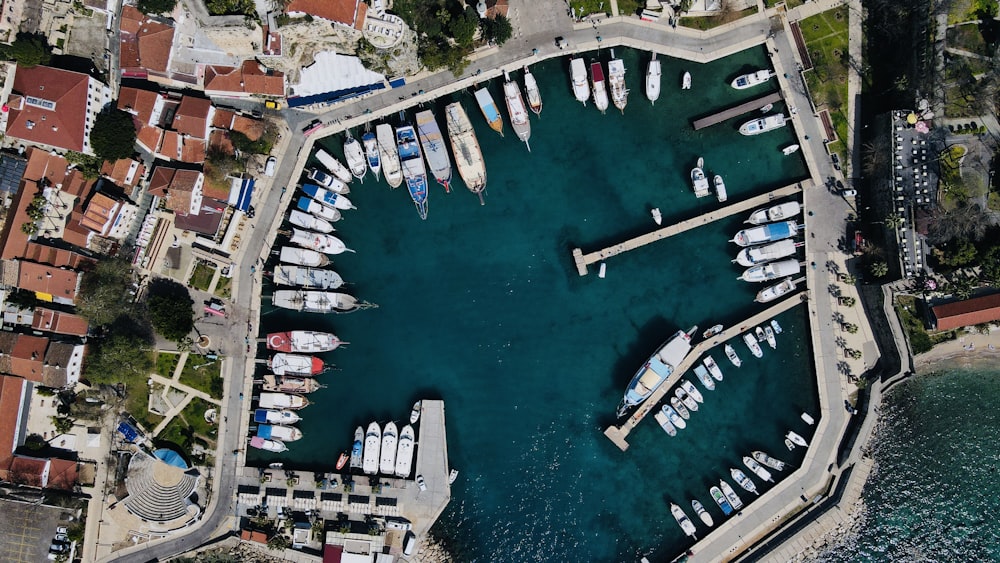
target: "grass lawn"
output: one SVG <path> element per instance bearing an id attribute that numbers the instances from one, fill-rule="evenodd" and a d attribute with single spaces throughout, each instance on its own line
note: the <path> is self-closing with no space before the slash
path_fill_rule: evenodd
<path id="1" fill-rule="evenodd" d="M 848 103 L 847 79 L 848 75 L 848 8 L 843 6 L 800 21 L 802 34 L 814 66 L 812 70 L 804 73 L 815 105 L 819 109 L 825 108 L 829 110 L 832 123 L 841 142 L 830 144 L 830 150 L 839 154 L 842 162 L 848 162 L 846 151 L 849 130 L 847 117 Z"/>
<path id="2" fill-rule="evenodd" d="M 130 414 L 148 431 L 152 431 L 159 422 L 164 418 L 148 411 L 149 392 L 150 388 L 145 380 L 133 382 L 127 385 L 127 393 L 124 406 L 125 410 Z"/>
<path id="3" fill-rule="evenodd" d="M 699 17 L 682 17 L 679 21 L 679 25 L 686 27 L 703 31 L 717 27 L 724 24 L 729 23 L 750 15 L 756 14 L 758 10 L 758 6 L 753 6 L 743 10 L 711 16 Z"/>
<path id="4" fill-rule="evenodd" d="M 967 24 L 947 29 L 947 43 L 948 47 L 959 49 L 973 53 L 983 55 L 987 55 L 986 44 L 980 31 L 977 24 Z"/>
<path id="5" fill-rule="evenodd" d="M 216 285 L 214 294 L 219 297 L 223 299 L 227 299 L 231 298 L 231 293 L 232 279 L 225 277 L 221 277 Z"/>
<path id="6" fill-rule="evenodd" d="M 969 14 L 973 4 L 973 0 L 953 0 L 949 3 L 948 18 L 948 24 L 951 25 L 974 19 L 974 16 Z"/>
<path id="7" fill-rule="evenodd" d="M 611 4 L 610 0 L 569 0 L 570 7 L 574 9 L 578 18 L 593 14 L 611 14 Z M 637 14 L 643 4 L 636 0 L 618 0 L 619 13 L 624 16 Z"/>
<path id="8" fill-rule="evenodd" d="M 195 397 L 156 437 L 159 440 L 169 441 L 181 447 L 189 453 L 193 445 L 199 442 L 205 447 L 210 450 L 214 449 L 217 435 L 217 427 L 205 421 L 204 414 L 206 410 L 216 408 L 214 405 Z"/>
<path id="9" fill-rule="evenodd" d="M 771 8 L 783 2 L 786 6 L 786 9 L 791 9 L 800 6 L 804 4 L 805 0 L 765 0 L 765 5 L 767 8 Z"/>
<path id="10" fill-rule="evenodd" d="M 933 343 L 922 322 L 917 315 L 917 298 L 910 296 L 897 296 L 895 309 L 902 323 L 910 343 L 913 353 L 918 354 L 928 351 L 932 348 Z"/>
<path id="11" fill-rule="evenodd" d="M 221 376 L 221 359 L 212 360 L 200 355 L 190 354 L 182 370 L 180 377 L 180 382 L 193 388 L 204 392 L 215 398 L 221 399 L 223 391 L 223 382 Z"/>
<path id="12" fill-rule="evenodd" d="M 178 363 L 180 355 L 176 353 L 164 352 L 158 352 L 156 356 L 155 363 L 154 372 L 166 378 L 172 378 L 175 369 Z"/>
<path id="13" fill-rule="evenodd" d="M 215 274 L 215 266 L 202 262 L 198 262 L 195 267 L 189 280 L 189 285 L 198 290 L 203 291 L 207 291 Z"/>

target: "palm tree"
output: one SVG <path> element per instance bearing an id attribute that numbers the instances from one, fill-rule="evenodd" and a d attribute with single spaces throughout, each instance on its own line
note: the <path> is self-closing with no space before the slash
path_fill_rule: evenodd
<path id="1" fill-rule="evenodd" d="M 869 270 L 872 276 L 876 278 L 880 278 L 885 277 L 888 273 L 888 266 L 886 262 L 882 261 L 876 261 L 869 266 Z"/>
<path id="2" fill-rule="evenodd" d="M 903 225 L 904 221 L 903 217 L 896 213 L 891 213 L 884 218 L 883 223 L 885 226 L 893 230 L 897 230 Z"/>

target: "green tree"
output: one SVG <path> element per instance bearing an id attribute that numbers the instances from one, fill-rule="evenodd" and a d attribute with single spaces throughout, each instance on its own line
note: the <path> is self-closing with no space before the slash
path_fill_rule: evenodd
<path id="1" fill-rule="evenodd" d="M 101 168 L 104 162 L 101 158 L 73 151 L 69 151 L 66 155 L 66 160 L 80 171 L 86 179 L 97 179 L 100 175 Z"/>
<path id="2" fill-rule="evenodd" d="M 983 256 L 980 262 L 980 276 L 986 281 L 995 285 L 1000 283 L 1000 246 L 993 246 Z"/>
<path id="3" fill-rule="evenodd" d="M 479 19 L 477 14 L 473 8 L 467 6 L 466 10 L 459 15 L 452 18 L 448 24 L 448 29 L 455 41 L 464 48 L 471 48 L 474 36 L 479 26 Z"/>
<path id="4" fill-rule="evenodd" d="M 176 342 L 182 341 L 194 329 L 194 304 L 186 287 L 176 282 L 163 278 L 158 278 L 149 285 L 149 297 L 146 303 L 153 328 L 162 336 L 167 339 Z"/>
<path id="5" fill-rule="evenodd" d="M 57 433 L 61 434 L 65 434 L 71 431 L 72 427 L 74 426 L 74 422 L 71 418 L 59 416 L 51 416 L 50 419 Z"/>
<path id="6" fill-rule="evenodd" d="M 47 65 L 51 59 L 51 48 L 46 37 L 42 35 L 19 32 L 13 42 L 9 45 L 0 45 L 0 56 L 7 60 L 13 60 L 21 67 L 32 67 L 40 65 Z"/>
<path id="7" fill-rule="evenodd" d="M 134 145 L 136 137 L 136 129 L 131 115 L 124 111 L 117 109 L 114 102 L 97 115 L 90 134 L 90 144 L 96 155 L 102 159 L 112 161 L 131 157 L 134 152 Z"/>
<path id="8" fill-rule="evenodd" d="M 84 274 L 78 298 L 77 312 L 87 319 L 94 326 L 107 326 L 133 310 L 133 299 L 129 292 L 133 289 L 134 277 L 132 266 L 128 261 L 117 258 L 109 258 L 99 261 L 94 269 Z"/>
<path id="9" fill-rule="evenodd" d="M 492 19 L 485 19 L 481 21 L 482 31 L 484 39 L 502 45 L 508 41 L 513 36 L 513 29 L 509 18 L 502 15 L 498 15 Z"/>
<path id="10" fill-rule="evenodd" d="M 177 3 L 177 0 L 137 0 L 136 6 L 138 10 L 145 14 L 160 14 L 172 12 Z"/>
<path id="11" fill-rule="evenodd" d="M 970 264 L 975 261 L 977 253 L 975 246 L 969 240 L 958 240 L 941 247 L 940 259 L 943 264 L 953 267 L 962 267 Z"/>
<path id="12" fill-rule="evenodd" d="M 291 544 L 290 540 L 282 534 L 277 533 L 268 539 L 267 545 L 268 549 L 273 550 L 283 550 L 289 548 Z"/>
<path id="13" fill-rule="evenodd" d="M 869 271 L 872 276 L 876 278 L 880 278 L 885 277 L 888 273 L 888 266 L 886 262 L 882 261 L 877 261 L 872 263 L 869 267 Z"/>
<path id="14" fill-rule="evenodd" d="M 106 338 L 97 342 L 95 349 L 88 357 L 85 366 L 84 375 L 92 383 L 129 383 L 144 382 L 154 366 L 151 344 L 138 335 L 116 331 Z"/>

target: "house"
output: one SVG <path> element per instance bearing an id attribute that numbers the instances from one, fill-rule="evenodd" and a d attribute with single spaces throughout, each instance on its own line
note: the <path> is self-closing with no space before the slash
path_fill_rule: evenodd
<path id="1" fill-rule="evenodd" d="M 286 84 L 284 73 L 268 69 L 255 60 L 246 60 L 238 67 L 215 65 L 206 65 L 204 72 L 204 89 L 206 95 L 216 97 L 245 98 L 253 96 L 284 97 Z"/>
<path id="2" fill-rule="evenodd" d="M 266 532 L 258 530 L 245 529 L 241 529 L 240 539 L 243 541 L 249 541 L 263 544 L 267 544 L 268 536 Z"/>
<path id="3" fill-rule="evenodd" d="M 1000 293 L 988 295 L 945 304 L 932 307 L 933 315 L 936 321 L 936 330 L 947 330 L 993 322 L 1000 320 Z"/>
<path id="4" fill-rule="evenodd" d="M 175 112 L 172 122 L 172 128 L 179 134 L 200 139 L 208 139 L 209 125 L 212 121 L 212 117 L 214 110 L 210 100 L 188 96 L 183 96 L 180 103 Z"/>
<path id="5" fill-rule="evenodd" d="M 82 215 L 79 219 L 79 225 L 97 235 L 121 241 L 128 233 L 128 229 L 138 213 L 138 207 L 130 202 L 113 198 L 103 193 L 98 192 L 93 194 L 83 209 Z"/>
<path id="6" fill-rule="evenodd" d="M 22 422 L 26 419 L 30 400 L 31 390 L 27 381 L 21 378 L 7 375 L 0 375 L 0 468 L 7 468 L 12 460 L 14 450 L 23 444 L 26 436 L 26 431 Z"/>
<path id="7" fill-rule="evenodd" d="M 118 108 L 132 114 L 137 134 L 137 142 L 141 148 L 159 158 L 197 164 L 203 163 L 206 157 L 210 127 L 216 110 L 208 99 L 188 96 L 172 96 L 124 86 L 119 93 Z"/>
<path id="8" fill-rule="evenodd" d="M 89 138 L 96 116 L 111 99 L 111 90 L 104 84 L 85 74 L 45 66 L 27 67 L 17 66 L 11 92 L 6 101 L 8 113 L 5 135 L 48 148 L 74 151 L 92 155 Z"/>
<path id="9" fill-rule="evenodd" d="M 147 78 L 151 75 L 164 77 L 168 75 L 175 32 L 175 28 L 169 20 L 155 19 L 143 14 L 132 5 L 124 5 L 121 12 L 120 27 L 119 65 L 122 76 L 128 78 Z"/>
<path id="10" fill-rule="evenodd" d="M 83 337 L 88 334 L 89 324 L 87 320 L 80 316 L 40 307 L 35 309 L 31 326 L 35 330 L 73 336 Z"/>
<path id="11" fill-rule="evenodd" d="M 349 27 L 360 29 L 363 24 L 367 5 L 359 0 L 293 0 L 286 6 L 286 12 L 293 17 L 298 17 L 309 15 Z"/>
<path id="12" fill-rule="evenodd" d="M 102 176 L 114 182 L 115 184 L 124 188 L 135 188 L 144 176 L 146 170 L 145 165 L 138 161 L 131 159 L 121 159 L 114 162 L 106 161 L 103 165 L 101 171 Z"/>
<path id="13" fill-rule="evenodd" d="M 82 278 L 82 273 L 72 270 L 64 269 L 22 260 L 17 260 L 19 268 L 17 287 L 25 290 L 34 292 L 37 299 L 61 304 L 74 305 Z"/>
<path id="14" fill-rule="evenodd" d="M 78 462 L 53 458 L 40 458 L 23 455 L 14 455 L 6 469 L 6 480 L 17 484 L 31 487 L 67 490 L 72 490 L 76 484 L 78 475 Z"/>
<path id="15" fill-rule="evenodd" d="M 196 215 L 200 213 L 203 197 L 204 174 L 194 170 L 185 170 L 160 166 L 154 170 L 147 188 L 150 194 L 163 200 L 167 208 L 179 216 Z"/>
<path id="16" fill-rule="evenodd" d="M 60 342 L 52 342 L 46 337 L 7 332 L 0 333 L 0 372 L 21 377 L 28 381 L 53 388 L 61 388 L 75 385 L 79 380 L 82 370 L 82 363 L 86 345 Z"/>

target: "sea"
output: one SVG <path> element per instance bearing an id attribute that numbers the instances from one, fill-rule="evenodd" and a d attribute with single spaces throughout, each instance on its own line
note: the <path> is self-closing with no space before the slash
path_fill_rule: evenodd
<path id="1" fill-rule="evenodd" d="M 669 503 L 678 503 L 695 519 L 690 500 L 699 499 L 720 522 L 722 514 L 708 492 L 753 450 L 761 450 L 798 465 L 804 450 L 786 451 L 782 436 L 789 430 L 811 437 L 800 414 L 820 415 L 805 311 L 800 305 L 781 315 L 777 348 L 756 361 L 742 342 L 733 342 L 744 364 L 736 370 L 719 347 L 711 352 L 726 375 L 677 437 L 668 437 L 649 416 L 629 437 L 630 448 L 622 453 L 603 435 L 631 377 L 657 347 L 678 330 L 735 324 L 764 308 L 752 300 L 760 287 L 736 280 L 742 269 L 730 262 L 739 248 L 728 242 L 742 226 L 743 215 L 721 220 L 607 260 L 607 278 L 577 274 L 570 252 L 576 247 L 589 252 L 657 228 L 649 211 L 658 206 L 667 225 L 723 206 L 713 197 L 695 199 L 688 176 L 698 157 L 704 157 L 707 174 L 724 176 L 730 203 L 804 179 L 808 173 L 800 155 L 784 156 L 779 149 L 796 141 L 791 127 L 755 137 L 741 136 L 736 129 L 757 113 L 694 132 L 690 120 L 776 90 L 776 80 L 746 92 L 728 86 L 736 75 L 770 66 L 764 48 L 754 48 L 705 65 L 663 57 L 662 94 L 654 106 L 643 95 L 649 53 L 619 48 L 631 94 L 624 115 L 612 106 L 605 115 L 573 99 L 566 57 L 532 65 L 545 105 L 540 119 L 532 115 L 531 152 L 512 134 L 505 110 L 506 138 L 489 129 L 468 89 L 391 119 L 391 125 L 414 121 L 415 110 L 432 109 L 445 132 L 444 105 L 459 100 L 473 121 L 489 172 L 485 206 L 463 186 L 456 171 L 450 194 L 431 180 L 428 220 L 420 220 L 404 186 L 394 190 L 370 177 L 348 194 L 358 210 L 346 211 L 335 232 L 355 253 L 334 256 L 332 267 L 350 283 L 344 290 L 377 307 L 341 315 L 300 314 L 270 307 L 270 285 L 265 288 L 261 333 L 297 329 L 328 329 L 351 344 L 323 356 L 335 368 L 319 377 L 327 387 L 309 396 L 314 403 L 302 412 L 304 438 L 279 457 L 251 450 L 250 463 L 285 462 L 288 467 L 330 471 L 340 452 L 349 449 L 356 426 L 406 420 L 416 399 L 445 400 L 449 464 L 460 471 L 449 505 L 432 532 L 460 562 L 670 560 L 692 544 L 670 516 Z M 340 158 L 343 133 L 319 142 Z M 485 83 L 502 108 L 502 78 Z M 612 59 L 609 49 L 582 54 L 586 61 Z M 693 89 L 680 91 L 682 72 L 693 73 Z"/>

